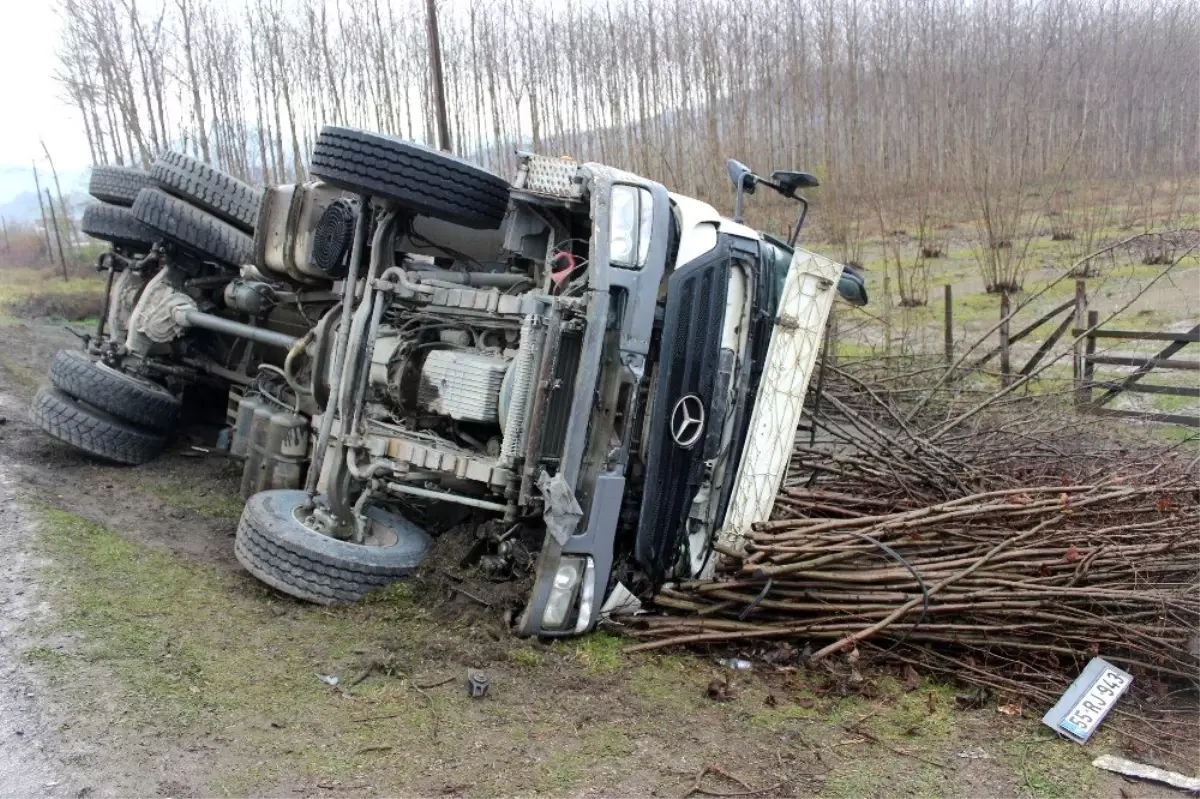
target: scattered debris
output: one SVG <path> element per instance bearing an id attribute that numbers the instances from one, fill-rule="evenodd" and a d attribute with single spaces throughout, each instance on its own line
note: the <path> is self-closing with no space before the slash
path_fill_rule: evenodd
<path id="1" fill-rule="evenodd" d="M 484 671 L 472 668 L 468 668 L 467 673 L 467 686 L 469 695 L 473 698 L 482 698 L 488 695 L 490 688 L 490 678 Z"/>
<path id="2" fill-rule="evenodd" d="M 398 718 L 407 714 L 401 712 L 393 713 L 351 719 L 352 722 L 357 723 L 364 723 Z"/>
<path id="3" fill-rule="evenodd" d="M 714 701 L 723 702 L 733 701 L 738 698 L 740 691 L 735 683 L 730 681 L 729 676 L 717 677 L 711 680 L 706 690 L 706 697 Z"/>
<path id="4" fill-rule="evenodd" d="M 1007 703 L 996 707 L 997 712 L 1005 716 L 1014 717 L 1022 715 L 1022 710 L 1020 706 L 1014 703 Z"/>
<path id="5" fill-rule="evenodd" d="M 1154 766 L 1139 763 L 1111 755 L 1103 755 L 1093 760 L 1093 766 L 1104 770 L 1120 774 L 1126 777 L 1147 780 L 1162 783 L 1178 789 L 1190 792 L 1200 792 L 1200 779 L 1165 770 Z"/>
<path id="6" fill-rule="evenodd" d="M 340 681 L 338 677 L 331 675 L 324 675 L 318 674 L 317 676 L 320 681 L 332 687 L 335 687 L 339 685 Z"/>
<path id="7" fill-rule="evenodd" d="M 988 687 L 978 687 L 968 695 L 955 695 L 955 705 L 958 710 L 976 710 L 987 706 L 991 698 L 992 692 Z"/>
<path id="8" fill-rule="evenodd" d="M 747 671 L 752 670 L 753 666 L 752 662 L 748 660 L 740 658 L 730 658 L 726 659 L 719 659 L 717 664 L 734 671 Z"/>
<path id="9" fill-rule="evenodd" d="M 357 750 L 356 754 L 363 754 L 379 752 L 387 752 L 393 750 L 394 747 L 390 745 L 374 745 L 361 748 Z"/>
<path id="10" fill-rule="evenodd" d="M 693 795 L 698 794 L 715 797 L 749 797 L 772 792 L 784 786 L 787 782 L 780 782 L 770 786 L 759 788 L 753 788 L 743 780 L 716 766 L 710 766 L 703 767 L 698 774 L 692 786 L 682 795 L 681 799 L 687 799 Z M 724 791 L 702 787 L 703 779 L 710 774 L 716 775 L 741 787 L 741 791 Z"/>
<path id="11" fill-rule="evenodd" d="M 640 599 L 631 592 L 623 583 L 617 582 L 602 607 L 600 613 L 602 617 L 615 617 L 636 615 L 642 611 L 642 604 Z"/>
<path id="12" fill-rule="evenodd" d="M 548 532 L 560 545 L 565 545 L 570 538 L 583 514 L 574 492 L 561 474 L 555 474 L 552 478 L 544 469 L 538 476 L 537 486 L 545 499 L 544 521 Z"/>
<path id="13" fill-rule="evenodd" d="M 777 666 L 782 666 L 796 663 L 800 655 L 795 646 L 784 643 L 767 650 L 760 658 L 766 663 Z"/>
<path id="14" fill-rule="evenodd" d="M 858 725 L 843 725 L 846 731 L 860 736 L 870 742 L 888 749 L 896 754 L 914 759 L 943 769 L 948 768 L 946 764 L 940 761 L 928 758 L 918 753 L 906 750 L 896 746 L 880 738 Z"/>

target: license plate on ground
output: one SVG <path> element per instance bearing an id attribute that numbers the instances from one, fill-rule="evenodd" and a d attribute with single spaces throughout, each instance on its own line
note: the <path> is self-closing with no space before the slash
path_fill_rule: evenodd
<path id="1" fill-rule="evenodd" d="M 1128 689 L 1132 681 L 1131 675 L 1099 658 L 1094 658 L 1051 710 L 1042 720 L 1047 725 L 1081 743 L 1086 742 L 1118 700 Z"/>

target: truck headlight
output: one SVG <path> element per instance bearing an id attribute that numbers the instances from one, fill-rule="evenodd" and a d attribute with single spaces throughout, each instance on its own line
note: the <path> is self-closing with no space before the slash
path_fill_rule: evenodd
<path id="1" fill-rule="evenodd" d="M 581 583 L 585 568 L 585 557 L 564 556 L 560 560 L 542 617 L 542 627 L 548 629 L 560 629 L 565 625 Z"/>
<path id="2" fill-rule="evenodd" d="M 649 191 L 628 185 L 614 185 L 611 193 L 609 255 L 611 263 L 635 267 L 644 266 L 647 258 L 651 234 L 652 210 L 652 198 Z"/>

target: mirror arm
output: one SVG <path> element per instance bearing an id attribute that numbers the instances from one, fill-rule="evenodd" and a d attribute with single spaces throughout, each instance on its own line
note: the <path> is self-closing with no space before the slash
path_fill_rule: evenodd
<path id="1" fill-rule="evenodd" d="M 743 208 L 743 203 L 745 184 L 744 180 L 738 182 L 735 193 L 735 200 L 734 221 L 740 223 L 744 223 Z"/>
<path id="2" fill-rule="evenodd" d="M 805 197 L 798 195 L 794 195 L 794 199 L 802 205 L 802 209 L 796 225 L 789 240 L 788 245 L 794 249 L 801 229 L 808 213 L 809 203 Z"/>

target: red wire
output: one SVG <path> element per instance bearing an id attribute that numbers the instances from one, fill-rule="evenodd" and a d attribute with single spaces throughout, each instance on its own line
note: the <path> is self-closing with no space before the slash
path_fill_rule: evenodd
<path id="1" fill-rule="evenodd" d="M 570 252 L 560 251 L 553 256 L 552 263 L 556 264 L 562 259 L 566 259 L 568 266 L 562 269 L 552 269 L 550 278 L 556 289 L 561 289 L 562 285 L 576 269 L 578 265 L 574 255 Z"/>

